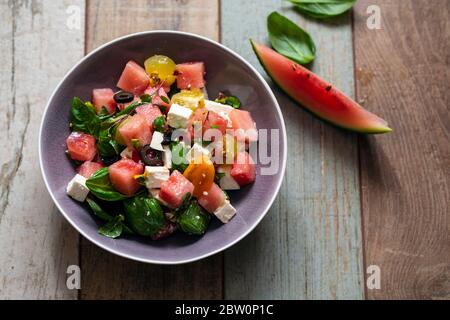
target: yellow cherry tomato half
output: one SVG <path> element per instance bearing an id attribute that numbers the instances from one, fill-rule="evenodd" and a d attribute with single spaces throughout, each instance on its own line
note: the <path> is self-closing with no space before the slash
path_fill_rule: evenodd
<path id="1" fill-rule="evenodd" d="M 203 193 L 209 190 L 214 182 L 215 173 L 215 169 L 213 164 L 211 160 L 207 157 L 203 155 L 202 159 L 197 159 L 191 162 L 184 172 L 183 174 L 194 186 L 194 190 L 193 195 L 198 198 L 203 195 Z"/>
<path id="2" fill-rule="evenodd" d="M 205 106 L 204 105 L 204 94 L 200 89 L 194 88 L 195 89 L 186 90 L 182 90 L 178 93 L 177 93 L 172 96 L 171 103 L 175 103 L 192 109 L 194 112 L 197 108 Z"/>
<path id="3" fill-rule="evenodd" d="M 159 55 L 155 55 L 148 58 L 144 63 L 145 69 L 147 73 L 150 77 L 151 85 L 154 86 L 159 85 L 164 80 L 164 86 L 169 86 L 174 83 L 176 78 L 174 74 L 176 66 L 175 62 L 167 56 Z"/>

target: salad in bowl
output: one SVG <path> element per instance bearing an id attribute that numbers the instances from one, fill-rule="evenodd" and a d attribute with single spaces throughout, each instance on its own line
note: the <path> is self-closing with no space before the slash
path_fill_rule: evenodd
<path id="1" fill-rule="evenodd" d="M 211 219 L 217 219 L 224 225 L 240 213 L 233 207 L 233 200 L 226 192 L 230 190 L 238 190 L 254 183 L 256 176 L 256 165 L 248 149 L 258 141 L 257 127 L 252 115 L 232 92 L 220 92 L 216 97 L 208 97 L 205 78 L 207 67 L 203 61 L 175 61 L 164 55 L 156 54 L 147 58 L 143 65 L 131 60 L 126 63 L 115 87 L 93 87 L 91 101 L 86 101 L 74 96 L 70 108 L 70 133 L 66 140 L 66 153 L 76 167 L 76 175 L 67 182 L 66 193 L 75 201 L 86 202 L 93 214 L 103 221 L 97 232 L 112 239 L 125 234 L 132 234 L 156 240 L 180 231 L 189 235 L 202 235 L 207 231 Z"/>

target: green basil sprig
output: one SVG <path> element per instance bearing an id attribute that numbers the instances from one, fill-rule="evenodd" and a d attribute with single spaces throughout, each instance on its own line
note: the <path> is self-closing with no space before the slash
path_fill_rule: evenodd
<path id="1" fill-rule="evenodd" d="M 315 45 L 310 35 L 289 19 L 276 12 L 272 12 L 267 19 L 267 25 L 269 33 L 269 38 L 273 48 L 281 54 L 294 61 L 300 64 L 306 64 L 314 60 L 316 49 Z"/>
<path id="2" fill-rule="evenodd" d="M 353 7 L 357 0 L 286 0 L 294 4 L 296 9 L 302 13 L 317 19 L 324 19 L 336 16 L 341 14 L 347 11 Z"/>
<path id="3" fill-rule="evenodd" d="M 100 119 L 97 115 L 93 106 L 89 103 L 85 103 L 80 99 L 78 97 L 74 97 L 71 104 L 70 113 L 70 124 L 73 131 L 77 131 L 84 132 L 90 134 L 95 137 L 98 137 L 100 128 Z"/>
<path id="4" fill-rule="evenodd" d="M 130 226 L 137 234 L 145 236 L 152 236 L 162 229 L 165 225 L 165 220 L 163 211 L 158 201 L 154 198 L 149 198 L 144 194 L 140 194 L 124 201 L 124 206 L 126 214 L 126 220 Z"/>
<path id="5" fill-rule="evenodd" d="M 115 238 L 119 237 L 123 232 L 130 234 L 134 233 L 124 222 L 124 216 L 120 214 L 116 216 L 111 215 L 105 211 L 91 198 L 87 198 L 86 200 L 91 209 L 95 216 L 108 223 L 98 229 L 98 232 L 103 235 L 108 237 Z"/>
<path id="6" fill-rule="evenodd" d="M 123 200 L 128 198 L 127 196 L 120 193 L 115 190 L 112 186 L 109 178 L 108 167 L 106 167 L 99 170 L 93 174 L 91 178 L 86 181 L 86 185 L 92 194 L 93 194 L 98 198 L 107 201 L 118 201 Z"/>

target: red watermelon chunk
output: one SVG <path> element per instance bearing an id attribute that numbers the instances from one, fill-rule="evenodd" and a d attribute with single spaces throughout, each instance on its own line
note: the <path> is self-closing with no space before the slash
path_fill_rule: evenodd
<path id="1" fill-rule="evenodd" d="M 235 161 L 232 166 L 230 174 L 236 181 L 240 186 L 243 186 L 251 183 L 255 181 L 256 175 L 256 167 L 254 162 L 250 155 L 245 151 L 238 153 Z"/>
<path id="2" fill-rule="evenodd" d="M 197 108 L 194 113 L 188 121 L 187 128 L 188 131 L 192 140 L 194 137 L 194 124 L 199 125 L 202 129 L 203 131 L 203 126 L 207 116 L 208 112 L 205 108 Z M 197 130 L 198 130 L 196 126 L 195 128 Z"/>
<path id="3" fill-rule="evenodd" d="M 212 111 L 209 111 L 206 119 L 203 125 L 203 132 L 206 132 L 206 130 L 211 129 L 215 129 L 219 130 L 222 134 L 225 134 L 227 126 L 227 120 L 221 116 L 217 113 Z"/>
<path id="4" fill-rule="evenodd" d="M 79 166 L 77 170 L 79 174 L 88 179 L 97 171 L 104 167 L 104 165 L 100 163 L 91 161 L 86 161 L 81 165 Z"/>
<path id="5" fill-rule="evenodd" d="M 102 111 L 102 107 L 105 107 L 108 113 L 112 114 L 116 112 L 116 103 L 114 99 L 114 93 L 112 89 L 108 88 L 105 88 L 101 89 L 94 89 L 92 93 L 92 101 L 98 115 Z"/>
<path id="6" fill-rule="evenodd" d="M 133 103 L 138 102 L 140 102 L 140 97 L 136 96 L 135 96 L 133 100 L 133 101 L 126 103 L 121 103 L 116 106 L 118 107 L 120 111 L 122 111 L 127 107 Z"/>
<path id="7" fill-rule="evenodd" d="M 111 183 L 115 190 L 125 195 L 130 196 L 134 195 L 140 188 L 142 186 L 133 178 L 135 174 L 136 175 L 142 174 L 144 170 L 144 166 L 129 159 L 124 158 L 111 165 L 108 169 L 110 179 Z"/>
<path id="8" fill-rule="evenodd" d="M 225 202 L 225 195 L 221 188 L 216 184 L 214 182 L 207 194 L 203 194 L 202 196 L 198 198 L 198 202 L 204 209 L 210 213 L 212 213 L 218 208 Z"/>
<path id="9" fill-rule="evenodd" d="M 205 67 L 203 62 L 187 62 L 189 63 L 184 63 L 176 65 L 176 75 L 177 87 L 180 89 L 204 88 L 205 84 L 204 76 L 205 72 Z"/>
<path id="10" fill-rule="evenodd" d="M 143 93 L 148 86 L 150 81 L 149 77 L 143 68 L 134 61 L 129 61 L 126 65 L 117 84 L 120 89 L 139 95 Z"/>
<path id="11" fill-rule="evenodd" d="M 250 112 L 243 110 L 234 109 L 229 113 L 229 117 L 232 123 L 232 127 L 235 131 L 235 134 L 239 140 L 244 141 L 248 141 L 250 142 L 257 141 L 258 137 L 256 126 L 254 121 L 251 116 Z"/>
<path id="12" fill-rule="evenodd" d="M 96 142 L 95 138 L 91 135 L 79 132 L 72 132 L 69 136 L 66 141 L 67 146 L 69 155 L 73 160 L 84 161 L 91 161 L 95 156 L 97 151 L 96 148 Z"/>
<path id="13" fill-rule="evenodd" d="M 152 131 L 153 129 L 153 121 L 157 118 L 163 115 L 162 114 L 162 113 L 158 107 L 151 104 L 146 104 L 136 108 L 136 113 L 142 115 L 146 120 L 148 127 L 149 125 Z"/>
<path id="14" fill-rule="evenodd" d="M 194 185 L 179 172 L 180 171 L 174 170 L 168 180 L 161 183 L 161 187 L 159 195 L 160 199 L 168 204 L 168 206 L 175 208 L 179 207 L 182 204 L 183 198 L 187 193 L 193 194 L 194 189 Z"/>
<path id="15" fill-rule="evenodd" d="M 170 108 L 170 103 L 167 103 L 162 100 L 161 97 L 165 97 L 169 102 L 170 100 L 164 87 L 159 88 L 159 89 L 156 95 L 155 92 L 158 88 L 154 87 L 148 87 L 145 91 L 144 93 L 152 96 L 152 104 L 156 106 L 161 106 L 161 108 L 166 115 Z"/>
<path id="16" fill-rule="evenodd" d="M 151 140 L 152 134 L 151 129 L 149 125 L 145 116 L 141 114 L 136 114 L 136 115 L 129 117 L 123 124 L 119 126 L 118 130 L 123 140 L 128 147 L 133 148 L 132 139 L 138 139 L 141 146 L 149 144 Z"/>

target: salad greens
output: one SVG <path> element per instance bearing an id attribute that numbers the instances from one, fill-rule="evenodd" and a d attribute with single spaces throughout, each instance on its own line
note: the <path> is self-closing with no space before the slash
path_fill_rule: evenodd
<path id="1" fill-rule="evenodd" d="M 199 205 L 197 201 L 191 199 L 186 206 L 183 206 L 183 209 L 179 213 L 177 217 L 177 221 L 182 231 L 186 233 L 196 235 L 200 235 L 204 234 L 209 224 L 210 219 L 210 215 L 203 212 Z"/>
<path id="2" fill-rule="evenodd" d="M 229 105 L 236 109 L 240 108 L 241 104 L 240 100 L 235 96 L 231 95 L 227 95 L 221 92 L 220 91 L 218 98 L 215 99 L 215 103 L 216 102 L 224 104 Z"/>
<path id="3" fill-rule="evenodd" d="M 86 181 L 86 185 L 88 188 L 97 198 L 108 201 L 118 201 L 126 199 L 128 197 L 116 191 L 112 186 L 109 178 L 108 167 L 106 167 L 101 169 L 96 172 Z"/>
<path id="4" fill-rule="evenodd" d="M 269 38 L 273 48 L 283 55 L 300 64 L 307 64 L 314 60 L 316 49 L 315 45 L 310 35 L 289 19 L 276 12 L 272 12 L 267 19 L 267 25 L 269 33 Z"/>
<path id="5" fill-rule="evenodd" d="M 357 0 L 286 0 L 294 4 L 296 9 L 302 13 L 311 17 L 319 19 L 324 19 L 336 16 L 341 14 L 347 11 L 353 7 Z"/>
<path id="6" fill-rule="evenodd" d="M 85 103 L 80 99 L 78 97 L 74 97 L 71 104 L 70 113 L 70 123 L 72 131 L 79 131 L 87 133 L 97 138 L 99 134 L 100 123 L 101 121 L 99 117 L 96 113 L 95 109 L 91 103 Z"/>
<path id="7" fill-rule="evenodd" d="M 134 231 L 139 235 L 148 236 L 154 235 L 165 226 L 165 220 L 163 211 L 158 201 L 153 198 L 149 198 L 144 194 L 140 194 L 124 201 L 124 206 L 126 214 L 126 220 Z"/>

